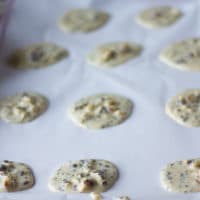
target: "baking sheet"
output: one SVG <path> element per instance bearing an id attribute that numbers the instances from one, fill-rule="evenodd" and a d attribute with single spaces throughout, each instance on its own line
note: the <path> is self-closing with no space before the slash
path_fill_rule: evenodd
<path id="1" fill-rule="evenodd" d="M 182 127 L 172 121 L 165 115 L 164 108 L 167 99 L 183 89 L 200 87 L 199 73 L 185 72 L 172 69 L 158 60 L 158 53 L 168 44 L 188 37 L 199 36 L 199 17 L 200 3 L 195 0 L 167 0 L 163 1 L 141 0 L 86 0 L 82 1 L 64 0 L 53 1 L 49 0 L 18 0 L 15 4 L 3 48 L 3 53 L 1 61 L 0 86 L 0 98 L 17 93 L 30 90 L 39 92 L 47 96 L 50 101 L 50 106 L 47 112 L 35 121 L 21 125 L 11 125 L 0 121 L 0 160 L 12 160 L 19 161 L 29 164 L 32 168 L 36 177 L 36 184 L 31 190 L 9 194 L 0 194 L 0 199 L 5 200 L 66 200 L 91 199 L 86 195 L 68 195 L 50 192 L 47 187 L 48 178 L 57 167 L 70 160 L 93 158 L 110 160 L 118 166 L 120 173 L 120 178 L 113 188 L 105 193 L 106 199 L 111 199 L 119 195 L 128 195 L 132 199 L 144 200 L 169 199 L 195 200 L 200 198 L 200 194 L 175 194 L 166 192 L 161 188 L 159 180 L 159 171 L 167 163 L 183 159 L 195 158 L 200 156 L 200 149 L 199 145 L 200 137 L 199 128 L 189 128 Z M 67 109 L 71 103 L 82 97 L 100 92 L 106 92 L 117 93 L 129 97 L 135 103 L 134 111 L 130 119 L 121 125 L 103 130 L 95 131 L 82 129 L 74 125 L 67 116 Z M 70 57 L 46 69 L 20 71 L 8 68 L 4 61 L 7 55 L 15 48 L 32 43 L 43 41 L 51 41 L 66 47 L 70 52 Z M 117 68 L 110 70 L 96 68 L 87 64 L 85 58 L 89 51 L 98 45 L 107 42 L 123 40 L 134 41 L 143 44 L 144 50 L 141 56 Z M 111 14 L 112 18 L 106 26 L 94 32 L 86 34 L 69 34 L 61 32 L 57 25 L 59 18 L 68 10 L 77 7 L 92 7 L 105 10 Z M 178 6 L 184 13 L 184 17 L 175 25 L 165 29 L 155 31 L 142 28 L 134 22 L 134 16 L 147 7 L 161 4 Z"/>

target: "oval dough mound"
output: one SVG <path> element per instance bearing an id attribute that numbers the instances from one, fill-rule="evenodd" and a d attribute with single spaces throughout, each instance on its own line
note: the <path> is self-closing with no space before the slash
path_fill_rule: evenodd
<path id="1" fill-rule="evenodd" d="M 198 38 L 192 38 L 190 39 L 184 40 L 171 45 L 162 51 L 160 55 L 160 60 L 165 63 L 172 67 L 182 70 L 193 71 L 200 71 L 200 39 Z"/>
<path id="2" fill-rule="evenodd" d="M 97 29 L 104 25 L 108 20 L 110 18 L 109 14 L 101 11 L 99 11 L 92 9 L 75 9 L 69 11 L 61 18 L 60 23 L 60 27 L 63 31 L 68 32 L 89 32 Z"/>
<path id="3" fill-rule="evenodd" d="M 110 43 L 102 45 L 98 47 L 89 54 L 87 60 L 90 64 L 101 67 L 105 67 L 110 68 L 121 64 L 126 62 L 135 57 L 139 56 L 142 50 L 142 46 L 139 45 L 135 43 L 123 42 L 112 42 L 114 43 Z"/>
<path id="4" fill-rule="evenodd" d="M 13 192 L 25 190 L 31 188 L 34 184 L 34 177 L 32 171 L 26 164 L 10 161 L 2 161 L 4 162 L 0 162 L 0 192 Z"/>
<path id="5" fill-rule="evenodd" d="M 138 23 L 139 24 L 147 28 L 151 28 L 154 29 L 159 28 L 163 28 L 167 26 L 169 26 L 175 23 L 182 15 L 181 11 L 173 7 L 167 6 L 162 6 L 158 7 L 155 7 L 147 9 L 143 11 L 137 16 L 136 20 Z"/>
<path id="6" fill-rule="evenodd" d="M 200 126 L 200 89 L 190 89 L 178 94 L 170 99 L 166 105 L 166 111 L 167 115 L 180 124 L 187 127 L 196 127 Z"/>
<path id="7" fill-rule="evenodd" d="M 73 105 L 72 105 L 70 109 L 70 113 L 69 113 L 72 120 L 77 124 L 82 127 L 90 129 L 100 129 L 117 125 L 123 122 L 131 115 L 133 106 L 132 102 L 128 99 L 124 97 L 116 95 L 110 94 L 97 94 L 99 95 L 90 96 L 82 99 L 77 102 Z"/>
<path id="8" fill-rule="evenodd" d="M 9 123 L 23 123 L 31 121 L 38 117 L 44 112 L 45 112 L 48 106 L 48 100 L 43 96 L 37 93 L 29 92 L 25 92 L 14 96 L 10 96 L 0 100 L 0 118 L 4 121 L 5 121 Z"/>
<path id="9" fill-rule="evenodd" d="M 200 170 L 200 159 L 193 159 L 191 160 L 187 160 L 177 161 L 173 163 L 166 165 L 162 170 L 160 176 L 162 187 L 166 190 L 172 192 L 187 193 L 196 192 L 200 192 L 200 178 L 199 174 Z"/>
<path id="10" fill-rule="evenodd" d="M 68 56 L 68 51 L 62 47 L 59 46 L 52 43 L 37 43 L 39 44 L 35 44 L 27 46 L 23 48 L 16 49 L 9 57 L 8 60 L 8 64 L 14 68 L 22 69 L 39 68 L 46 67 L 48 66 L 56 63 Z"/>
<path id="11" fill-rule="evenodd" d="M 50 177 L 49 186 L 50 190 L 60 192 L 66 192 L 70 193 L 73 192 L 83 193 L 98 192 L 104 192 L 111 188 L 114 184 L 116 181 L 118 177 L 118 171 L 117 169 L 111 162 L 103 160 L 79 160 L 77 161 L 72 161 L 67 163 L 59 168 L 51 178 Z"/>

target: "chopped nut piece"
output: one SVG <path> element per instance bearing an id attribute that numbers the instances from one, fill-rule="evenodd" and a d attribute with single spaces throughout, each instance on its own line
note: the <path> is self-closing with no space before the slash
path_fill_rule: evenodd
<path id="1" fill-rule="evenodd" d="M 115 51 L 113 50 L 107 50 L 103 53 L 102 58 L 103 61 L 108 61 L 115 57 L 117 55 Z"/>
<path id="2" fill-rule="evenodd" d="M 93 193 L 90 193 L 91 198 L 94 200 L 101 200 L 103 198 L 101 194 L 96 192 L 91 192 Z"/>
<path id="3" fill-rule="evenodd" d="M 127 196 L 120 196 L 122 197 L 117 197 L 116 200 L 129 200 L 131 199 Z"/>
<path id="4" fill-rule="evenodd" d="M 80 192 L 87 192 L 91 191 L 94 186 L 96 185 L 96 181 L 95 180 L 91 180 L 87 179 L 85 180 L 79 185 L 78 190 Z"/>
<path id="5" fill-rule="evenodd" d="M 128 43 L 124 43 L 120 46 L 119 51 L 123 53 L 128 53 L 132 50 L 129 44 Z"/>
<path id="6" fill-rule="evenodd" d="M 193 160 L 195 161 L 191 163 L 191 167 L 192 169 L 196 169 L 200 170 L 200 160 Z"/>

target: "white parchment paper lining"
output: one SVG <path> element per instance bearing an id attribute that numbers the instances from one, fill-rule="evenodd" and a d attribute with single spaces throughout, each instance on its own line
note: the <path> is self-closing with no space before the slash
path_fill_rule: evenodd
<path id="1" fill-rule="evenodd" d="M 29 190 L 12 194 L 0 194 L 0 200 L 46 200 L 89 199 L 89 196 L 81 195 L 67 195 L 50 192 L 47 187 L 48 178 L 59 165 L 69 160 L 92 158 L 106 159 L 112 161 L 118 166 L 120 173 L 120 178 L 114 187 L 105 194 L 107 200 L 119 195 L 129 195 L 131 199 L 152 200 L 161 199 L 165 200 L 172 199 L 194 200 L 200 198 L 199 194 L 184 195 L 167 193 L 161 188 L 159 180 L 159 171 L 165 164 L 178 160 L 200 157 L 200 133 L 198 128 L 187 129 L 176 124 L 165 115 L 164 108 L 166 102 L 169 97 L 184 89 L 191 88 L 200 88 L 199 73 L 183 72 L 169 68 L 158 60 L 158 54 L 166 45 L 182 39 L 199 35 L 199 2 L 194 0 L 153 1 L 149 0 L 92 0 L 77 1 L 69 0 L 33 0 L 17 0 L 15 6 L 4 43 L 0 77 L 0 98 L 17 93 L 30 90 L 39 92 L 47 96 L 50 101 L 50 106 L 47 112 L 38 119 L 31 123 L 20 125 L 10 125 L 0 121 L 0 160 L 14 160 L 27 163 L 33 168 L 36 178 L 36 185 Z M 75 126 L 67 117 L 67 109 L 71 103 L 82 97 L 100 92 L 106 92 L 117 93 L 131 98 L 135 106 L 133 116 L 122 125 L 99 131 L 88 131 Z M 55 65 L 41 70 L 19 71 L 8 68 L 3 60 L 15 48 L 40 41 L 51 41 L 66 47 L 70 52 L 70 57 Z M 140 43 L 144 46 L 143 54 L 138 58 L 112 70 L 104 70 L 88 65 L 85 60 L 85 56 L 96 46 L 105 42 L 120 41 L 134 41 Z M 57 23 L 60 17 L 68 10 L 76 7 L 92 7 L 109 12 L 112 17 L 105 27 L 94 32 L 86 34 L 67 34 L 59 30 Z M 145 29 L 134 22 L 134 16 L 147 7 L 161 4 L 178 6 L 184 13 L 184 17 L 175 25 L 165 29 L 155 31 Z"/>

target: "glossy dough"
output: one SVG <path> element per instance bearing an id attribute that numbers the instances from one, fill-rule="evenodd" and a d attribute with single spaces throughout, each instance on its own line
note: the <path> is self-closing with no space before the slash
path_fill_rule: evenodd
<path id="1" fill-rule="evenodd" d="M 160 60 L 172 67 L 182 70 L 195 71 L 200 71 L 200 39 L 198 38 L 191 38 L 193 39 L 189 39 L 181 41 L 171 45 L 162 51 L 160 55 Z"/>
<path id="2" fill-rule="evenodd" d="M 164 189 L 171 192 L 187 193 L 192 192 L 200 192 L 200 159 L 191 159 L 193 160 L 188 160 L 178 161 L 167 165 L 162 169 L 161 174 L 161 183 Z"/>
<path id="3" fill-rule="evenodd" d="M 38 117 L 47 109 L 48 105 L 48 100 L 43 96 L 37 93 L 29 92 L 25 92 L 14 96 L 10 96 L 0 100 L 0 119 L 7 122 L 12 123 L 23 123 L 34 120 L 34 119 Z"/>
<path id="4" fill-rule="evenodd" d="M 75 103 L 70 107 L 69 114 L 72 120 L 77 124 L 82 127 L 92 129 L 100 129 L 117 125 L 123 122 L 131 115 L 133 106 L 132 102 L 128 99 L 124 97 L 116 95 L 110 94 L 97 94 L 99 95 L 90 96 L 82 99 Z"/>
<path id="5" fill-rule="evenodd" d="M 79 160 L 77 161 L 72 161 L 67 163 L 59 168 L 53 175 L 50 179 L 49 183 L 49 187 L 52 191 L 63 192 L 70 192 L 68 193 L 75 192 L 81 193 L 100 192 L 104 192 L 111 188 L 116 181 L 118 177 L 118 171 L 117 169 L 111 162 L 103 160 Z"/>
<path id="6" fill-rule="evenodd" d="M 182 92 L 171 98 L 166 105 L 166 111 L 167 115 L 173 119 L 173 120 L 182 125 L 188 127 L 196 127 L 200 126 L 200 89 L 191 89 Z"/>
<path id="7" fill-rule="evenodd" d="M 67 50 L 62 47 L 59 46 L 52 43 L 37 43 L 39 44 L 35 44 L 27 46 L 23 48 L 16 49 L 9 57 L 8 60 L 8 64 L 14 68 L 22 69 L 37 68 L 47 67 L 48 66 L 56 63 L 68 56 L 68 54 Z"/>
<path id="8" fill-rule="evenodd" d="M 28 189 L 32 187 L 34 183 L 34 177 L 32 172 L 30 168 L 25 164 L 16 162 L 8 161 L 2 161 L 4 162 L 0 162 L 0 192 L 14 192 Z"/>
<path id="9" fill-rule="evenodd" d="M 155 29 L 159 28 L 163 28 L 171 25 L 175 23 L 182 15 L 181 11 L 173 7 L 167 6 L 162 6 L 160 7 L 155 7 L 147 9 L 143 11 L 137 16 L 136 21 L 143 26 L 147 28 Z"/>
<path id="10" fill-rule="evenodd" d="M 61 18 L 60 23 L 60 27 L 63 31 L 70 32 L 88 32 L 93 31 L 99 28 L 105 24 L 108 20 L 109 18 L 109 14 L 105 13 L 106 12 L 99 11 L 92 9 L 75 9 L 69 11 Z"/>
<path id="11" fill-rule="evenodd" d="M 139 56 L 142 50 L 142 46 L 139 45 L 135 43 L 123 42 L 115 42 L 111 43 L 108 43 L 100 46 L 95 49 L 88 55 L 87 60 L 90 64 L 100 67 L 104 67 L 111 68 L 115 66 L 117 66 L 128 61 L 133 58 Z"/>

